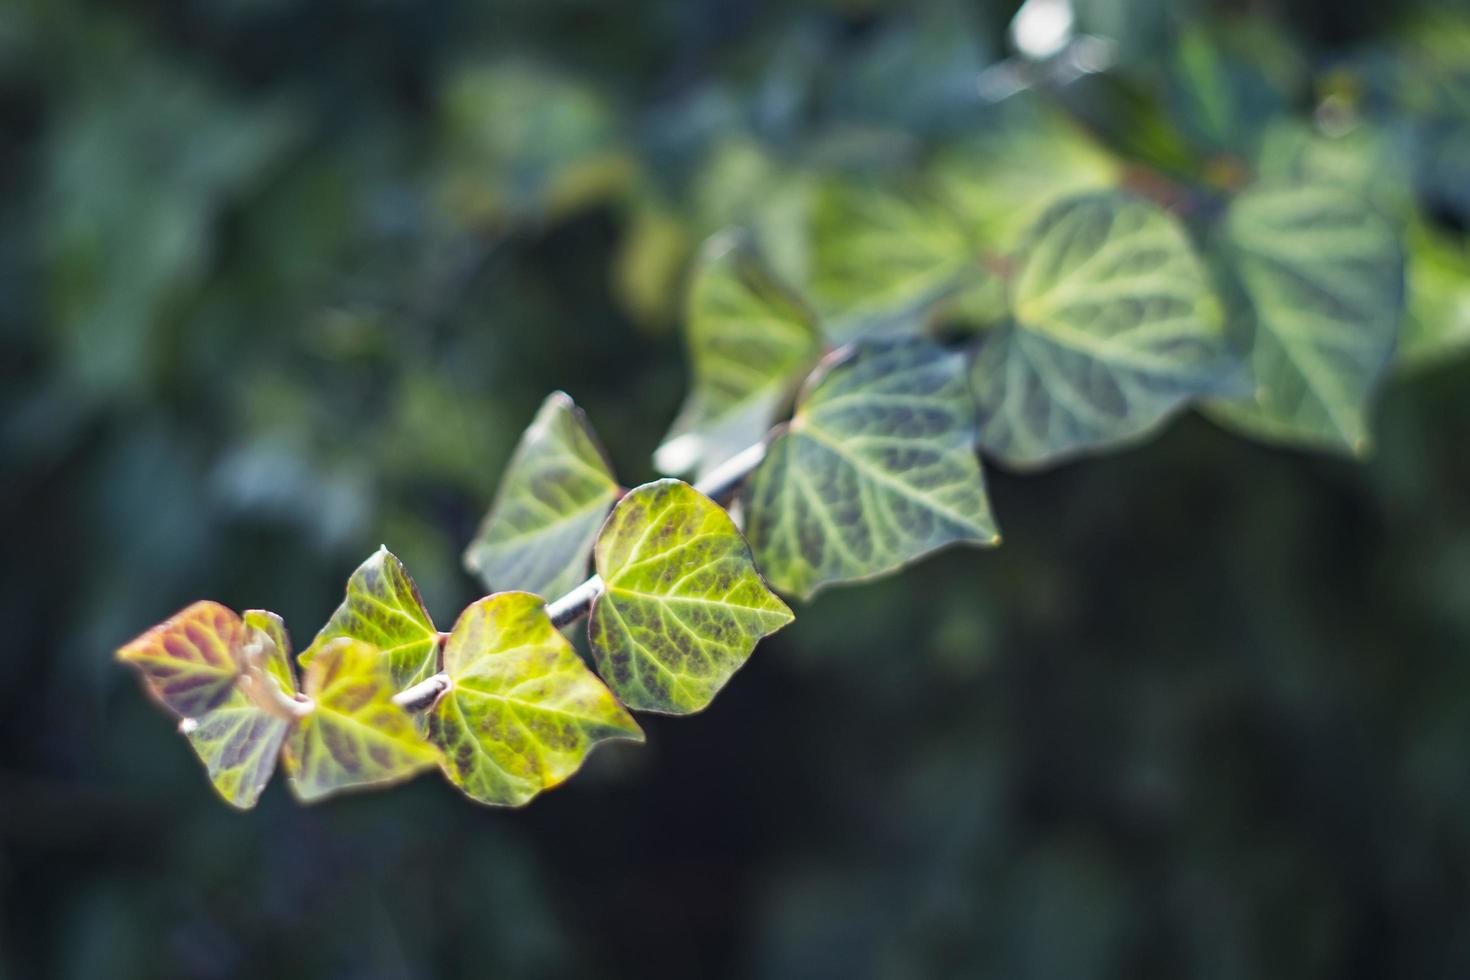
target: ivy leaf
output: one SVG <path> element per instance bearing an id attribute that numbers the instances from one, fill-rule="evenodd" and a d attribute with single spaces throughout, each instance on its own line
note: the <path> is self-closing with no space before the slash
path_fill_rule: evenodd
<path id="1" fill-rule="evenodd" d="M 644 739 L 640 728 L 601 682 L 588 670 L 564 636 L 551 624 L 541 598 L 524 592 L 509 592 L 481 599 L 464 611 L 445 645 L 444 664 L 451 684 L 429 712 L 428 738 L 443 751 L 441 763 L 449 779 L 470 797 L 485 804 L 519 806 L 572 775 L 597 743 L 614 738 Z"/>
<path id="2" fill-rule="evenodd" d="M 963 358 L 923 339 L 861 343 L 844 359 L 829 362 L 811 381 L 787 430 L 777 437 L 747 486 L 748 533 L 761 569 L 776 588 L 807 600 L 825 585 L 876 578 L 951 542 L 995 543 L 999 540 L 974 447 L 975 408 L 965 380 Z"/>
<path id="3" fill-rule="evenodd" d="M 606 586 L 590 614 L 589 635 L 598 670 L 623 702 L 634 709 L 680 714 L 702 710 L 749 656 L 758 641 L 793 620 L 790 610 L 767 588 L 753 562 L 748 545 L 725 510 L 687 484 L 674 480 L 660 480 L 634 489 L 616 506 L 595 546 L 596 567 Z"/>
<path id="4" fill-rule="evenodd" d="M 1212 414 L 1228 425 L 1265 440 L 1365 452 L 1368 446 L 1366 406 L 1391 357 L 1404 302 L 1404 261 L 1394 229 L 1353 191 L 1320 183 L 1282 183 L 1257 186 L 1237 197 L 1223 221 L 1222 240 L 1225 261 L 1241 294 L 1231 322 L 1248 354 L 1254 389 L 1249 398 L 1211 404 Z"/>
<path id="5" fill-rule="evenodd" d="M 1230 390 L 1235 377 L 1220 310 L 1203 268 L 1180 225 L 1159 207 L 1118 193 L 1098 193 L 1070 199 L 1052 208 L 1027 236 L 1012 290 L 1013 322 L 983 339 L 970 375 L 980 412 L 980 445 L 1012 466 L 1033 468 L 1081 452 L 1141 438 L 1194 396 Z"/>
<path id="6" fill-rule="evenodd" d="M 807 287 L 829 337 L 839 342 L 874 334 L 911 333 L 937 303 L 988 275 L 976 260 L 976 252 L 966 232 L 949 211 L 921 195 L 847 181 L 832 181 L 820 188 L 813 207 L 811 271 Z"/>
<path id="7" fill-rule="evenodd" d="M 244 624 L 233 611 L 217 603 L 202 601 L 193 604 L 173 617 L 145 633 L 118 651 L 117 658 L 138 670 L 148 693 L 174 714 L 182 718 L 195 718 L 226 701 L 235 687 L 235 682 L 241 671 L 237 652 L 244 639 Z"/>
<path id="8" fill-rule="evenodd" d="M 288 658 L 289 648 L 279 616 L 261 611 L 248 611 L 243 620 L 229 609 L 212 602 L 197 603 L 119 651 L 119 658 L 138 668 L 151 692 L 164 704 L 182 717 L 180 730 L 202 762 L 216 791 L 231 805 L 245 810 L 254 806 L 273 773 L 280 749 L 291 724 L 290 716 L 273 709 L 273 701 L 250 693 L 255 670 L 263 671 L 288 696 L 295 695 L 295 682 Z"/>
<path id="9" fill-rule="evenodd" d="M 693 389 L 673 427 L 654 457 L 658 469 L 679 474 L 715 466 L 763 437 L 800 378 L 819 355 L 821 343 L 812 314 L 796 296 L 767 270 L 748 243 L 726 233 L 709 240 L 698 261 L 689 290 L 685 321 L 686 340 L 694 380 Z"/>
<path id="10" fill-rule="evenodd" d="M 590 553 L 597 532 L 621 490 L 582 412 L 566 394 L 557 391 L 546 399 L 515 450 L 495 500 L 479 532 L 464 555 L 465 565 L 491 589 L 521 589 L 545 596 L 557 596 L 571 589 L 586 576 Z"/>
<path id="11" fill-rule="evenodd" d="M 350 637 L 337 637 L 318 646 L 305 673 L 305 694 L 315 703 L 315 710 L 297 723 L 285 745 L 284 758 L 293 791 L 302 802 L 312 802 L 339 791 L 399 782 L 436 763 L 437 751 L 419 736 L 411 716 L 390 700 L 397 689 L 382 651 L 370 644 Z"/>
<path id="12" fill-rule="evenodd" d="M 1470 350 L 1470 240 L 1438 229 L 1421 220 L 1410 223 L 1406 239 L 1409 256 L 1409 307 L 1398 354 L 1399 362 L 1408 370 L 1430 367 L 1464 355 Z"/>
<path id="13" fill-rule="evenodd" d="M 1054 203 L 1083 192 L 1115 186 L 1121 177 L 1122 165 L 1064 114 L 1041 104 L 1035 95 L 1022 94 L 996 105 L 973 137 L 952 144 L 939 153 L 928 175 L 937 196 L 957 217 L 986 253 L 1005 255 L 1013 251 L 1022 236 Z"/>
<path id="14" fill-rule="evenodd" d="M 346 598 L 299 659 L 302 667 L 309 667 L 326 644 L 342 638 L 355 639 L 378 649 L 387 662 L 392 684 L 399 690 L 417 683 L 436 673 L 439 635 L 424 607 L 416 586 L 399 559 L 385 548 L 381 548 L 352 574 L 347 584 Z"/>

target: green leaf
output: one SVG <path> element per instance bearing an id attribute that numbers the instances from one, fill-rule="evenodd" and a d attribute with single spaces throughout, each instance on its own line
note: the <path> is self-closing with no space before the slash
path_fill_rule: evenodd
<path id="1" fill-rule="evenodd" d="M 830 362 L 813 377 L 787 430 L 775 439 L 764 462 L 753 474 L 746 491 L 749 536 L 762 571 L 778 589 L 807 599 L 828 584 L 870 579 L 896 569 L 936 549 L 955 542 L 996 543 L 998 539 L 975 450 L 975 408 L 965 380 L 963 357 L 922 339 L 861 343 L 846 359 Z"/>
<path id="2" fill-rule="evenodd" d="M 519 806 L 571 776 L 598 743 L 618 737 L 642 741 L 642 732 L 627 712 L 581 660 L 567 640 L 548 620 L 542 598 L 527 593 L 510 591 L 478 600 L 463 613 L 447 641 L 443 660 L 451 684 L 429 712 L 428 738 L 443 751 L 441 763 L 449 779 L 470 797 L 485 804 Z"/>
<path id="3" fill-rule="evenodd" d="M 811 270 L 807 290 L 822 319 L 824 332 L 836 342 L 874 334 L 912 333 L 937 303 L 988 275 L 977 260 L 976 249 L 963 228 L 945 208 L 919 194 L 866 183 L 835 179 L 820 188 L 813 206 Z"/>
<path id="4" fill-rule="evenodd" d="M 761 439 L 820 351 L 821 343 L 812 314 L 795 294 L 774 278 L 746 240 L 726 233 L 708 240 L 694 272 L 686 305 L 685 332 L 694 387 L 672 429 L 654 458 L 659 470 L 670 473 L 704 472 Z"/>
<path id="5" fill-rule="evenodd" d="M 339 638 L 351 638 L 376 647 L 387 662 L 392 682 L 399 690 L 413 685 L 437 672 L 438 633 L 424 607 L 416 586 L 399 559 L 383 547 L 353 572 L 348 582 L 344 601 L 298 660 L 303 667 L 309 667 L 323 647 Z"/>
<path id="6" fill-rule="evenodd" d="M 182 716 L 180 729 L 203 764 L 216 791 L 230 804 L 246 810 L 254 806 L 274 771 L 280 749 L 291 724 L 291 716 L 280 713 L 270 698 L 257 695 L 251 686 L 263 674 L 287 696 L 295 695 L 295 683 L 289 660 L 289 644 L 279 617 L 262 611 L 247 611 L 244 621 L 231 610 L 212 602 L 197 603 L 119 651 L 119 658 L 139 669 L 150 691 L 169 709 Z"/>
<path id="7" fill-rule="evenodd" d="M 297 723 L 285 745 L 284 758 L 293 791 L 302 802 L 312 802 L 340 791 L 399 782 L 436 763 L 439 754 L 419 736 L 412 717 L 391 701 L 396 688 L 382 651 L 367 642 L 340 636 L 317 647 L 305 674 L 305 694 L 315 703 L 315 710 Z"/>
<path id="8" fill-rule="evenodd" d="M 1352 191 L 1328 184 L 1263 184 L 1240 195 L 1226 214 L 1221 234 L 1224 257 L 1240 293 L 1231 323 L 1249 357 L 1254 389 L 1250 398 L 1211 404 L 1211 413 L 1229 426 L 1270 441 L 1365 452 L 1369 442 L 1366 420 L 1367 404 L 1391 357 L 1404 301 L 1404 261 L 1393 227 Z"/>
<path id="9" fill-rule="evenodd" d="M 748 657 L 759 640 L 792 621 L 791 611 L 768 589 L 758 573 L 745 540 L 726 511 L 687 484 L 674 480 L 660 480 L 634 489 L 615 508 L 595 547 L 596 567 L 606 586 L 590 614 L 589 635 L 598 670 L 623 702 L 633 709 L 682 714 L 702 710 Z"/>
<path id="10" fill-rule="evenodd" d="M 928 174 L 938 198 L 952 211 L 983 252 L 1003 255 L 1013 252 L 1024 232 L 1056 202 L 1079 193 L 1115 186 L 1121 177 L 1122 165 L 1061 112 L 1042 104 L 1036 96 L 1021 95 L 998 105 L 973 137 L 943 149 Z"/>
<path id="11" fill-rule="evenodd" d="M 1118 193 L 1101 193 L 1070 199 L 1052 208 L 1027 236 L 1012 289 L 1013 322 L 983 339 L 970 375 L 980 412 L 980 445 L 1014 467 L 1036 467 L 1084 451 L 1134 440 L 1148 433 L 1193 396 L 1229 390 L 1235 374 L 1217 300 L 1182 227 L 1159 207 Z"/>
<path id="12" fill-rule="evenodd" d="M 1409 228 L 1407 238 L 1408 256 L 1409 308 L 1398 355 L 1400 363 L 1411 370 L 1430 367 L 1470 353 L 1470 240 L 1443 232 L 1422 221 L 1414 221 Z"/>
<path id="13" fill-rule="evenodd" d="M 546 399 L 514 452 L 494 502 L 477 536 L 465 553 L 465 565 L 491 589 L 518 589 L 553 597 L 570 590 L 586 576 L 592 545 L 598 530 L 621 490 L 583 414 L 566 394 L 557 391 Z"/>

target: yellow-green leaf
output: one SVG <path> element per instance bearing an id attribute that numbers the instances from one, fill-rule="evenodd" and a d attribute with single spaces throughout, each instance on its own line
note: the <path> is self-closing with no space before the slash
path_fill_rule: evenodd
<path id="1" fill-rule="evenodd" d="M 799 298 L 775 278 L 745 239 L 728 233 L 708 240 L 695 268 L 686 303 L 685 335 L 693 379 L 692 389 L 675 424 L 654 458 L 659 469 L 668 473 L 704 472 L 761 439 L 820 352 L 821 343 L 814 317 Z"/>
<path id="2" fill-rule="evenodd" d="M 621 490 L 583 414 L 566 394 L 557 391 L 545 400 L 512 457 L 495 500 L 479 532 L 464 555 L 465 565 L 492 590 L 518 589 L 553 598 L 569 590 L 586 576 L 593 540 Z"/>
<path id="3" fill-rule="evenodd" d="M 293 791 L 303 802 L 311 802 L 340 791 L 399 782 L 436 763 L 437 751 L 419 735 L 411 716 L 390 700 L 397 691 L 385 658 L 378 648 L 356 639 L 340 636 L 319 646 L 305 672 L 305 693 L 314 703 L 316 709 L 297 723 L 286 744 L 284 756 Z"/>
<path id="4" fill-rule="evenodd" d="M 606 585 L 589 618 L 589 635 L 598 670 L 622 701 L 634 709 L 683 714 L 702 710 L 752 652 L 758 640 L 791 622 L 792 612 L 766 587 L 752 560 L 749 547 L 726 511 L 689 485 L 675 480 L 660 480 L 634 489 L 616 506 L 594 549 L 597 570 Z"/>
<path id="5" fill-rule="evenodd" d="M 976 409 L 965 380 L 963 358 L 923 339 L 861 343 L 850 356 L 832 363 L 813 380 L 787 430 L 775 439 L 764 461 L 753 474 L 746 491 L 747 529 L 761 569 L 777 589 L 806 599 L 827 584 L 870 579 L 896 569 L 936 549 L 955 542 L 994 544 L 998 539 L 974 445 Z"/>
<path id="6" fill-rule="evenodd" d="M 984 337 L 970 374 L 980 413 L 979 445 L 1014 467 L 1034 467 L 1086 451 L 1135 440 L 1150 432 L 1193 397 L 1224 392 L 1240 384 L 1218 304 L 1203 267 L 1178 222 L 1157 206 L 1118 193 L 1102 192 L 1069 199 L 1052 208 L 1026 237 L 1012 291 L 1012 322 Z"/>
<path id="7" fill-rule="evenodd" d="M 1222 232 L 1224 258 L 1242 295 L 1230 320 L 1248 354 L 1254 390 L 1248 398 L 1211 404 L 1212 414 L 1233 427 L 1271 441 L 1364 452 L 1368 445 L 1367 404 L 1391 357 L 1404 304 L 1404 260 L 1394 228 L 1367 203 L 1361 193 L 1323 183 L 1263 184 L 1238 196 L 1227 213 Z"/>
<path id="8" fill-rule="evenodd" d="M 444 664 L 450 685 L 428 713 L 428 737 L 442 752 L 441 765 L 450 780 L 472 798 L 486 804 L 517 806 L 570 777 L 597 743 L 618 737 L 642 741 L 642 732 L 629 714 L 579 658 L 570 644 L 547 617 L 543 599 L 528 593 L 510 591 L 478 600 L 461 615 L 444 648 Z"/>
<path id="9" fill-rule="evenodd" d="M 173 617 L 145 633 L 118 651 L 117 658 L 137 669 L 149 694 L 180 718 L 193 718 L 224 702 L 229 696 L 241 671 L 237 652 L 244 639 L 244 623 L 233 611 L 215 602 L 203 601 L 193 604 Z"/>
<path id="10" fill-rule="evenodd" d="M 339 638 L 351 638 L 376 648 L 387 663 L 392 683 L 399 689 L 413 685 L 437 672 L 438 633 L 424 607 L 416 586 L 399 559 L 382 547 L 352 574 L 347 584 L 346 598 L 299 659 L 303 667 L 310 666 L 323 647 Z"/>

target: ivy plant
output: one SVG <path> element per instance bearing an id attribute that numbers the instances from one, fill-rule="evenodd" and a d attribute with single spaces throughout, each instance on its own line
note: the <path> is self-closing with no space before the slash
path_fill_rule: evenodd
<path id="1" fill-rule="evenodd" d="M 286 627 L 274 614 L 198 602 L 118 651 L 178 724 L 220 795 L 234 807 L 253 807 L 279 762 L 299 800 L 399 782 L 433 768 L 480 804 L 519 806 L 571 776 L 600 743 L 643 738 L 635 713 L 689 714 L 707 709 L 765 638 L 793 621 L 787 601 L 890 574 L 944 546 L 1000 544 L 981 461 L 1024 472 L 1129 446 L 1193 407 L 1250 439 L 1359 457 L 1370 449 L 1373 394 L 1391 372 L 1456 355 L 1465 345 L 1470 275 L 1463 238 L 1421 203 L 1439 175 L 1416 170 L 1424 156 L 1384 151 L 1396 93 L 1345 99 L 1324 77 L 1312 116 L 1295 113 L 1311 83 L 1300 65 L 1242 61 L 1237 49 L 1255 43 L 1227 25 L 1190 35 L 1163 70 L 1176 100 L 1149 103 L 1146 83 L 1125 62 L 1098 87 L 1064 71 L 1069 51 L 1003 67 L 1030 83 L 914 123 L 904 167 L 855 168 L 831 144 L 777 158 L 755 140 L 726 143 L 692 181 L 687 213 L 668 198 L 649 204 L 654 175 L 611 166 L 601 140 L 559 155 L 553 147 L 494 147 L 499 157 L 556 158 L 510 200 L 577 200 L 556 188 L 564 168 L 588 167 L 619 179 L 577 183 L 619 195 L 662 236 L 649 254 L 676 255 L 679 242 L 713 232 L 688 261 L 682 320 L 692 380 L 686 401 L 654 458 L 662 477 L 625 490 L 587 419 L 566 393 L 549 396 L 523 435 L 464 563 L 490 589 L 444 633 L 431 621 L 408 569 L 385 547 L 348 579 L 342 604 L 294 661 Z M 1125 133 L 1095 131 L 1090 106 L 1123 91 L 1141 122 Z M 580 657 L 566 631 L 585 618 L 588 657 Z M 740 185 L 736 203 L 706 200 L 722 184 Z M 533 85 L 512 99 L 540 105 Z"/>

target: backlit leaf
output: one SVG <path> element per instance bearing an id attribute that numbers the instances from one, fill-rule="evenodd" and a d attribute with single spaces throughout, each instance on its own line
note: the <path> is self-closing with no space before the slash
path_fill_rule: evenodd
<path id="1" fill-rule="evenodd" d="M 491 589 L 520 589 L 552 598 L 568 591 L 586 576 L 594 537 L 621 490 L 584 416 L 568 396 L 557 391 L 546 399 L 512 456 L 496 498 L 478 534 L 465 553 L 465 565 Z"/>
<path id="2" fill-rule="evenodd" d="M 518 806 L 571 776 L 596 744 L 615 737 L 642 741 L 642 732 L 624 708 L 583 663 L 565 637 L 550 623 L 541 598 L 524 592 L 508 592 L 481 599 L 464 611 L 446 643 L 443 662 L 451 684 L 429 712 L 428 738 L 442 750 L 441 763 L 450 780 L 472 798 L 485 804 Z"/>
<path id="3" fill-rule="evenodd" d="M 814 378 L 787 430 L 775 439 L 764 462 L 751 477 L 746 493 L 749 537 L 763 572 L 779 590 L 807 598 L 826 585 L 875 578 L 954 541 L 992 544 L 998 540 L 974 446 L 976 410 L 965 380 L 963 357 L 922 339 L 862 343 L 848 358 L 834 362 Z"/>
<path id="4" fill-rule="evenodd" d="M 970 373 L 980 411 L 980 445 L 1014 467 L 1033 467 L 1084 451 L 1138 439 L 1195 395 L 1225 391 L 1234 375 L 1220 310 L 1203 268 L 1178 222 L 1154 205 L 1115 193 L 1097 193 L 1067 200 L 1050 210 L 1026 237 L 1012 289 L 1012 322 L 984 338 Z"/>
<path id="5" fill-rule="evenodd" d="M 865 183 L 833 181 L 820 188 L 813 211 L 811 271 L 806 287 L 822 319 L 824 332 L 837 342 L 874 334 L 911 333 L 937 303 L 987 275 L 979 263 L 970 237 L 947 209 L 920 195 Z"/>
<path id="6" fill-rule="evenodd" d="M 654 458 L 659 469 L 670 474 L 709 469 L 762 438 L 799 379 L 817 358 L 821 344 L 813 317 L 798 297 L 773 277 L 748 244 L 729 234 L 709 240 L 695 269 L 686 305 L 685 334 L 693 378 L 692 390 L 671 431 Z"/>
<path id="7" fill-rule="evenodd" d="M 292 721 L 276 707 L 270 699 L 253 693 L 251 686 L 262 673 L 288 697 L 295 696 L 295 684 L 288 658 L 289 648 L 282 623 L 273 613 L 248 611 L 243 620 L 232 611 L 212 602 L 200 602 L 150 632 L 119 652 L 119 658 L 139 668 L 150 690 L 170 709 L 183 716 L 180 729 L 205 767 L 214 787 L 227 802 L 242 809 L 253 807 L 275 769 L 278 753 Z"/>
<path id="8" fill-rule="evenodd" d="M 660 480 L 632 490 L 614 510 L 595 548 L 596 567 L 606 586 L 591 612 L 589 635 L 598 670 L 623 702 L 634 709 L 683 714 L 703 709 L 736 670 L 746 661 L 759 640 L 792 621 L 791 611 L 766 587 L 752 560 L 749 547 L 726 511 L 690 486 L 675 480 Z"/>
<path id="9" fill-rule="evenodd" d="M 1399 362 L 1409 369 L 1429 367 L 1470 352 L 1470 240 L 1429 226 L 1425 222 L 1417 221 L 1410 225 L 1406 242 L 1409 256 L 1409 307 L 1398 355 Z"/>
<path id="10" fill-rule="evenodd" d="M 387 662 L 392 682 L 399 690 L 425 679 L 437 671 L 437 646 L 439 635 L 423 605 L 416 586 L 399 559 L 383 547 L 355 571 L 348 581 L 345 600 L 318 634 L 310 647 L 299 656 L 302 667 L 309 667 L 322 648 L 337 639 L 351 638 L 375 647 Z"/>
<path id="11" fill-rule="evenodd" d="M 293 792 L 304 802 L 311 802 L 339 791 L 398 782 L 436 763 L 438 753 L 420 737 L 410 715 L 390 700 L 397 690 L 384 657 L 375 646 L 352 638 L 338 637 L 318 646 L 305 673 L 305 693 L 315 704 L 315 710 L 297 723 L 286 743 L 284 757 Z"/>
<path id="12" fill-rule="evenodd" d="M 1230 319 L 1248 353 L 1254 388 L 1251 398 L 1212 404 L 1212 413 L 1226 423 L 1263 439 L 1364 452 L 1369 442 L 1366 420 L 1367 403 L 1392 354 L 1404 302 L 1402 253 L 1392 226 L 1366 203 L 1361 194 L 1322 183 L 1282 184 L 1256 186 L 1238 197 L 1225 217 L 1222 233 L 1224 257 L 1242 295 Z"/>

